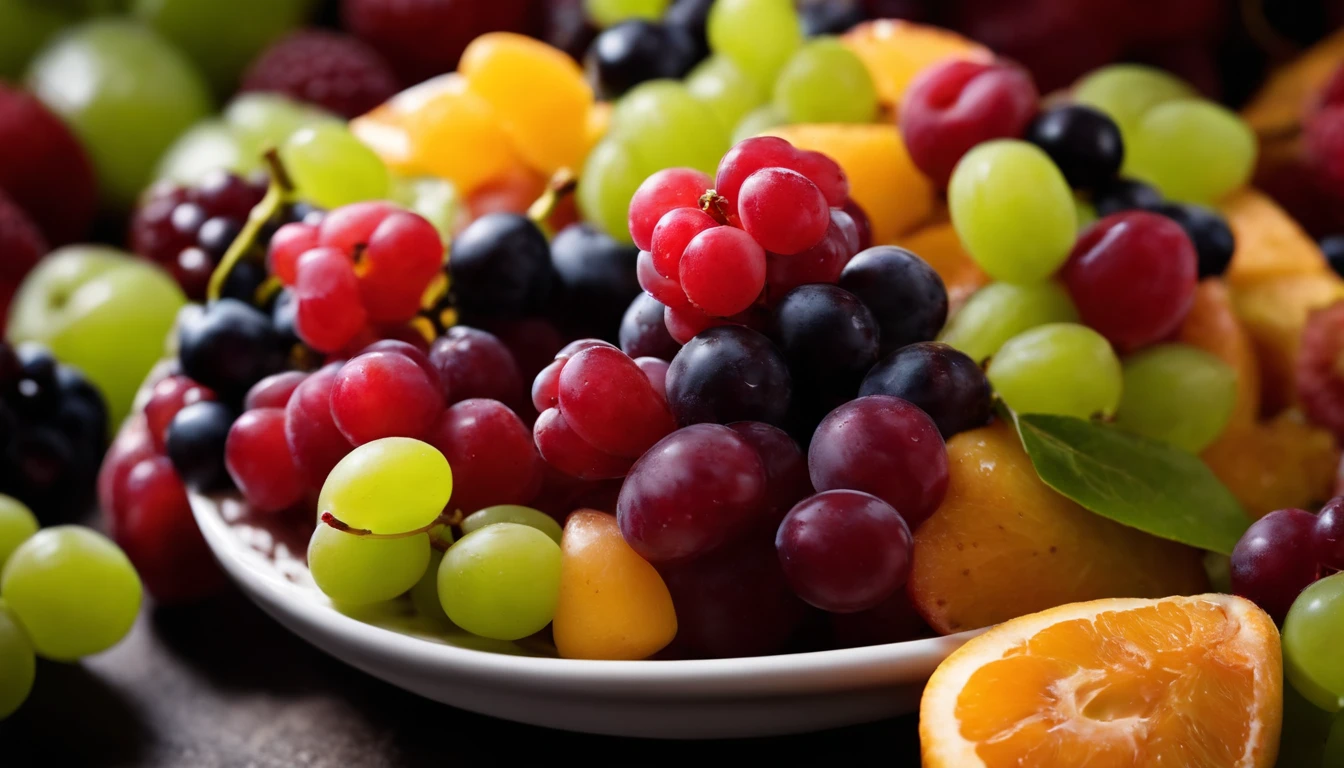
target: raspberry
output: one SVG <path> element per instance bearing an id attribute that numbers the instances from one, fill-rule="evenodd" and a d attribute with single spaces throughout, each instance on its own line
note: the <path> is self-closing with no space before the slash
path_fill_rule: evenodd
<path id="1" fill-rule="evenodd" d="M 374 108 L 398 91 L 397 80 L 388 65 L 376 51 L 357 39 L 337 33 L 321 31 L 301 31 L 288 36 L 270 46 L 251 64 L 243 79 L 241 91 L 274 91 L 320 106 L 342 116 L 353 118 Z"/>
<path id="2" fill-rule="evenodd" d="M 341 7 L 343 26 L 374 47 L 382 54 L 405 83 L 414 83 L 435 75 L 453 70 L 467 44 L 480 35 L 492 31 L 511 31 L 539 35 L 545 4 L 519 0 L 397 0 L 343 0 Z"/>
<path id="3" fill-rule="evenodd" d="M 1338 438 L 1344 441 L 1344 301 L 1339 301 L 1326 308 L 1313 312 L 1303 332 L 1296 373 L 1300 400 L 1306 415 L 1314 422 L 1330 430 Z"/>
<path id="4" fill-rule="evenodd" d="M 47 241 L 57 246 L 83 238 L 91 225 L 97 206 L 97 188 L 92 166 L 82 146 L 62 121 L 30 94 L 0 83 L 0 188 L 38 224 Z M 12 260 L 12 251 L 6 250 L 6 261 Z"/>
<path id="5" fill-rule="evenodd" d="M 1331 191 L 1344 192 L 1344 106 L 1331 106 L 1320 110 L 1307 122 L 1305 130 L 1305 140 L 1309 159 L 1320 169 L 1319 173 L 1322 180 L 1327 183 Z"/>

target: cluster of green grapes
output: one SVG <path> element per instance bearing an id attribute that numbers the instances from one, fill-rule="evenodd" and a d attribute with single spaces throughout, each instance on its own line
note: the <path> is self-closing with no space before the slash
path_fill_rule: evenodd
<path id="1" fill-rule="evenodd" d="M 128 633 L 138 613 L 142 596 L 141 581 L 126 555 L 113 542 L 93 530 L 78 526 L 58 526 L 39 530 L 37 520 L 25 506 L 8 496 L 0 496 L 0 720 L 13 713 L 28 698 L 36 675 L 36 655 L 56 661 L 68 662 L 109 649 Z"/>
<path id="2" fill-rule="evenodd" d="M 626 218 L 630 199 L 641 183 L 655 172 L 668 167 L 690 167 L 712 175 L 720 159 L 733 143 L 776 126 L 793 123 L 858 123 L 874 121 L 878 113 L 878 96 L 870 74 L 859 57 L 831 36 L 804 40 L 799 14 L 790 0 L 718 0 L 709 11 L 707 31 L 711 54 L 682 81 L 654 80 L 637 85 L 614 105 L 609 135 L 592 150 L 582 172 L 577 199 L 585 218 L 619 239 L 628 241 Z"/>

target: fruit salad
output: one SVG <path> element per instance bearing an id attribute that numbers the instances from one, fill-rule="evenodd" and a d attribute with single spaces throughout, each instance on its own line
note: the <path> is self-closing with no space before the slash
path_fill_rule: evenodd
<path id="1" fill-rule="evenodd" d="M 965 642 L 931 677 L 920 710 L 925 765 L 1275 765 L 1318 765 L 1344 743 L 1297 733 L 1285 705 L 1329 720 L 1344 701 L 1337 649 L 1344 626 L 1344 237 L 1326 208 L 1344 178 L 1344 38 L 1334 38 L 1275 76 L 1241 115 L 1171 70 L 1110 61 L 1144 32 L 1059 62 L 961 7 L 947 21 L 977 37 L 905 19 L 873 19 L 859 2 L 589 0 L 574 26 L 530 3 L 391 3 L 341 2 L 345 31 L 297 28 L 304 2 L 258 3 L 255 37 L 214 39 L 172 3 L 136 3 L 138 18 L 85 19 L 33 52 L 24 90 L 0 85 L 0 129 L 29 165 L 0 163 L 0 282 L 11 345 L 0 346 L 0 423 L 5 424 L 0 495 L 0 718 L 17 709 L 33 684 L 34 655 L 67 661 L 108 648 L 130 629 L 144 592 L 160 604 L 190 602 L 227 587 L 191 513 L 242 506 L 229 523 L 251 537 L 318 601 L 357 618 L 381 606 L 415 617 L 415 632 L 561 659 L 667 661 L 829 651 L 952 635 Z M 96 214 L 123 222 L 108 245 L 80 244 Z M 108 537 L 69 523 L 95 494 Z M 59 174 L 69 189 L 58 206 L 30 167 Z M 424 31 L 477 13 L 461 40 Z M 150 129 L 128 133 L 120 122 L 133 110 Z"/>

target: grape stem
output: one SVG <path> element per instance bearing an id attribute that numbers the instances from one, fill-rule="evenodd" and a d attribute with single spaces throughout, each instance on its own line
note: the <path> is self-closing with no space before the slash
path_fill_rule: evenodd
<path id="1" fill-rule="evenodd" d="M 212 274 L 208 285 L 207 300 L 213 302 L 220 298 L 224 284 L 232 271 L 252 248 L 266 223 L 276 215 L 294 190 L 293 182 L 284 167 L 277 150 L 271 149 L 264 154 L 263 159 L 268 168 L 271 180 L 266 195 L 250 212 L 246 224 L 231 244 Z"/>
<path id="2" fill-rule="evenodd" d="M 728 199 L 713 189 L 709 189 L 700 197 L 699 202 L 701 210 L 709 215 L 721 225 L 729 225 L 728 210 Z"/>
<path id="3" fill-rule="evenodd" d="M 434 528 L 442 525 L 455 526 L 460 524 L 464 517 L 460 509 L 450 512 L 444 511 L 430 523 L 420 528 L 404 532 L 385 534 L 375 533 L 369 529 L 355 528 L 337 518 L 329 512 L 323 512 L 320 517 L 321 522 L 341 532 L 364 538 L 375 539 L 397 539 L 410 537 L 429 532 Z"/>
<path id="4" fill-rule="evenodd" d="M 578 177 L 568 168 L 561 168 L 551 178 L 541 196 L 529 206 L 527 213 L 528 218 L 550 236 L 546 223 L 562 201 L 577 189 Z"/>

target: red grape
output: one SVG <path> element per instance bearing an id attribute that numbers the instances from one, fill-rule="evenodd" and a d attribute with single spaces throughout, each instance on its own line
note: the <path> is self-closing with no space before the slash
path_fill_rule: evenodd
<path id="1" fill-rule="evenodd" d="M 900 105 L 900 128 L 912 160 L 939 187 L 946 187 L 954 168 L 963 155 L 978 144 L 996 138 L 1020 137 L 1037 110 L 1039 95 L 1030 75 L 1021 68 L 1005 64 L 953 59 L 926 68 L 913 80 Z"/>
<path id="2" fill-rule="evenodd" d="M 642 293 L 632 301 L 621 322 L 619 333 L 620 344 L 622 351 L 634 358 L 651 356 L 669 360 L 674 357 L 680 346 L 668 331 L 664 318 L 664 306 L 648 293 Z"/>
<path id="3" fill-rule="evenodd" d="M 776 137 L 755 137 L 739 142 L 724 155 L 719 164 L 714 184 L 715 192 L 726 198 L 731 220 L 738 219 L 738 201 L 743 184 L 749 176 L 761 169 L 775 167 L 796 171 L 815 183 L 826 199 L 829 206 L 842 207 L 849 197 L 849 183 L 843 171 L 835 161 L 820 152 L 799 150 L 787 141 Z"/>
<path id="4" fill-rule="evenodd" d="M 675 425 L 665 403 L 659 398 L 643 372 L 629 357 L 615 348 L 605 346 L 584 349 L 568 360 L 561 372 L 559 383 L 559 408 L 574 431 L 598 450 L 615 455 L 637 458 L 656 442 L 674 429 Z"/>
<path id="5" fill-rule="evenodd" d="M 213 391 L 182 375 L 175 375 L 164 378 L 155 384 L 144 409 L 148 430 L 156 451 L 162 453 L 165 448 L 167 430 L 176 414 L 186 406 L 199 401 L 214 401 L 216 397 Z"/>
<path id="6" fill-rule="evenodd" d="M 679 280 L 679 267 L 682 256 L 687 246 L 693 238 L 701 232 L 718 226 L 717 222 L 710 216 L 697 208 L 676 208 L 665 214 L 654 228 L 651 238 L 652 265 L 657 273 L 664 278 L 674 281 Z"/>
<path id="7" fill-rule="evenodd" d="M 269 248 L 268 259 L 268 270 L 286 285 L 293 286 L 296 280 L 297 262 L 302 254 L 318 246 L 318 228 L 298 221 L 281 226 L 272 237 Z"/>
<path id="8" fill-rule="evenodd" d="M 250 410 L 241 415 L 230 428 L 226 444 L 225 463 L 229 474 L 251 507 L 261 512 L 277 512 L 293 506 L 303 498 L 307 487 L 295 464 L 285 436 L 285 411 L 277 406 Z"/>
<path id="9" fill-rule="evenodd" d="M 450 404 L 473 398 L 486 398 L 500 401 L 515 408 L 521 407 L 525 401 L 523 380 L 515 356 L 499 337 L 480 329 L 464 326 L 455 326 L 431 345 L 429 360 L 437 370 L 442 383 L 446 401 Z"/>
<path id="10" fill-rule="evenodd" d="M 679 283 L 679 275 L 675 278 L 666 278 L 659 274 L 654 266 L 652 254 L 648 251 L 642 251 L 637 255 L 636 268 L 637 278 L 641 288 L 648 294 L 665 306 L 681 308 L 689 307 L 690 303 Z"/>
<path id="11" fill-rule="evenodd" d="M 227 582 L 203 538 L 192 514 L 184 486 L 167 456 L 156 456 L 140 461 L 125 478 L 123 493 L 124 501 L 115 530 L 115 538 L 135 567 L 146 589 L 161 603 L 188 602 L 218 591 Z"/>
<path id="12" fill-rule="evenodd" d="M 633 359 L 635 363 L 645 374 L 660 399 L 666 402 L 666 379 L 670 365 L 668 361 L 654 357 L 641 357 Z"/>
<path id="13" fill-rule="evenodd" d="M 307 373 L 300 371 L 288 371 L 268 376 L 260 381 L 249 390 L 244 400 L 244 410 L 263 408 L 284 408 L 295 390 L 307 377 Z"/>
<path id="14" fill-rule="evenodd" d="M 702 232 L 694 237 L 686 247 L 680 263 L 680 284 L 687 298 L 708 315 L 720 317 L 730 317 L 749 308 L 764 289 L 766 274 L 766 254 L 760 245 L 745 231 L 733 227 L 719 226 Z"/>
<path id="15" fill-rule="evenodd" d="M 371 320 L 378 323 L 396 323 L 408 321 L 418 313 L 424 291 L 443 266 L 444 247 L 438 231 L 428 221 L 416 214 L 403 211 L 396 211 L 385 216 L 371 235 L 357 258 L 361 300 Z"/>
<path id="16" fill-rule="evenodd" d="M 133 415 L 130 422 L 122 429 L 112 443 L 103 459 L 97 481 L 97 498 L 110 534 L 114 536 L 122 505 L 124 480 L 129 473 L 141 460 L 160 454 L 151 437 L 145 418 Z"/>
<path id="17" fill-rule="evenodd" d="M 538 451 L 547 463 L 563 473 L 582 480 L 601 480 L 625 477 L 634 462 L 633 458 L 615 456 L 601 451 L 585 441 L 569 425 L 559 408 L 550 408 L 541 413 L 537 419 L 533 429 L 534 440 Z"/>
<path id="18" fill-rule="evenodd" d="M 1299 509 L 1283 509 L 1271 512 L 1252 524 L 1237 543 L 1231 555 L 1231 581 L 1233 593 L 1253 601 L 1278 621 L 1282 621 L 1299 593 L 1321 576 L 1321 569 L 1317 560 L 1314 537 L 1317 521 L 1315 514 Z"/>
<path id="19" fill-rule="evenodd" d="M 737 208 L 742 227 L 763 248 L 775 254 L 793 255 L 815 246 L 826 233 L 831 222 L 829 205 L 819 188 L 806 177 L 795 171 L 782 168 L 765 168 L 755 172 L 744 181 L 740 190 Z"/>
<path id="20" fill-rule="evenodd" d="M 1322 567 L 1332 570 L 1344 570 L 1344 497 L 1336 497 L 1323 506 L 1317 517 L 1314 528 L 1314 534 L 1316 557 Z"/>
<path id="21" fill-rule="evenodd" d="M 444 407 L 442 393 L 437 381 L 431 380 L 424 369 L 409 358 L 395 352 L 382 351 L 363 354 L 349 361 L 338 371 L 331 392 L 330 401 L 332 416 L 341 433 L 355 446 L 385 437 L 421 437 L 429 430 Z"/>
<path id="22" fill-rule="evenodd" d="M 299 260 L 294 294 L 297 303 L 296 330 L 305 343 L 320 351 L 333 352 L 342 349 L 362 330 L 367 327 L 368 316 L 361 302 L 359 281 L 349 257 L 342 251 L 328 246 L 307 251 Z"/>
<path id="23" fill-rule="evenodd" d="M 559 401 L 559 378 L 567 358 L 555 360 L 538 374 L 533 383 L 531 395 L 534 408 L 540 413 L 550 408 L 558 407 Z"/>
<path id="24" fill-rule="evenodd" d="M 943 499 L 948 483 L 948 463 L 944 442 L 931 418 L 914 405 L 899 398 L 882 395 L 871 395 L 854 400 L 835 409 L 818 426 L 809 449 L 808 461 L 811 480 L 817 491 L 844 489 L 868 492 L 894 507 L 914 530 L 934 512 Z"/>
<path id="25" fill-rule="evenodd" d="M 369 242 L 374 232 L 386 217 L 398 209 L 390 203 L 382 201 L 366 201 L 343 206 L 328 213 L 319 226 L 319 245 L 334 248 L 351 255 L 356 249 Z"/>
<path id="26" fill-rule="evenodd" d="M 536 496 L 541 487 L 543 476 L 543 463 L 533 442 L 532 435 L 516 414 L 501 402 L 488 399 L 468 399 L 455 404 L 445 410 L 429 434 L 428 442 L 438 448 L 448 460 L 453 474 L 453 489 L 449 507 L 469 514 L 485 507 L 501 504 L 526 504 Z"/>
<path id="27" fill-rule="evenodd" d="M 769 255 L 767 259 L 766 280 L 767 303 L 773 305 L 794 288 L 811 283 L 823 283 L 834 284 L 839 280 L 846 265 L 854 254 L 850 240 L 837 217 L 833 216 L 831 224 L 822 240 L 809 249 L 792 256 Z"/>
<path id="28" fill-rule="evenodd" d="M 1061 273 L 1083 322 L 1105 336 L 1120 352 L 1130 352 L 1168 337 L 1179 327 L 1192 305 L 1197 280 L 1198 260 L 1193 244 L 1179 224 L 1159 214 L 1137 211 L 1108 215 L 1082 233 Z"/>
<path id="29" fill-rule="evenodd" d="M 310 489 L 317 490 L 321 488 L 329 471 L 354 448 L 336 425 L 332 415 L 331 394 L 340 364 L 332 363 L 311 374 L 294 392 L 285 408 L 285 436 L 296 465 L 306 480 Z"/>
<path id="30" fill-rule="evenodd" d="M 785 575 L 795 592 L 808 603 L 834 613 L 848 613 L 874 608 L 904 586 L 910 572 L 913 541 L 907 523 L 890 505 L 870 494 L 847 490 L 833 490 L 817 494 L 799 503 L 787 514 L 778 530 L 776 546 Z"/>
<path id="31" fill-rule="evenodd" d="M 657 172 L 650 176 L 641 184 L 630 201 L 628 219 L 630 234 L 636 245 L 642 250 L 650 250 L 655 227 L 666 213 L 677 208 L 698 207 L 700 198 L 714 183 L 705 173 L 689 168 L 668 168 Z"/>
<path id="32" fill-rule="evenodd" d="M 622 487 L 617 511 L 620 528 L 627 542 L 648 561 L 662 563 L 698 557 L 750 530 L 766 510 L 767 478 L 762 461 L 753 446 L 732 430 L 720 425 L 698 424 L 679 430 L 660 441 L 635 463 Z"/>
<path id="33" fill-rule="evenodd" d="M 870 218 L 861 206 L 851 198 L 847 200 L 842 210 L 851 220 L 857 229 L 858 241 L 856 252 L 865 250 L 872 246 L 872 228 Z"/>
<path id="34" fill-rule="evenodd" d="M 726 425 L 755 448 L 765 470 L 767 479 L 767 503 L 769 511 L 764 521 L 774 530 L 787 512 L 797 503 L 814 492 L 808 476 L 806 460 L 796 441 L 781 429 L 766 423 L 749 421 L 741 421 Z"/>

